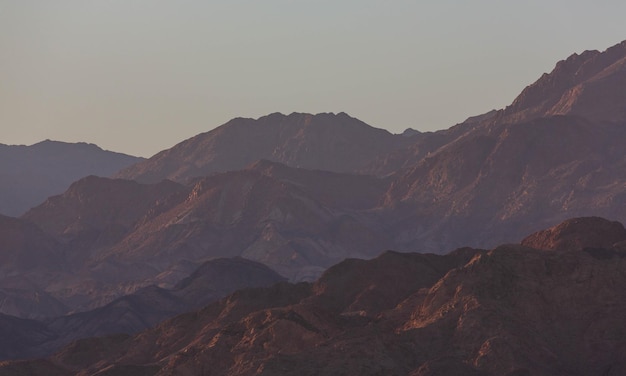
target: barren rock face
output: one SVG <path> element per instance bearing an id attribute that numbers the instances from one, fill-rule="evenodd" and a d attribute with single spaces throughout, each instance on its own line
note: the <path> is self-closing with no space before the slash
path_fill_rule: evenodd
<path id="1" fill-rule="evenodd" d="M 588 52 L 570 57 L 523 92 L 508 109 L 475 117 L 445 131 L 397 137 L 344 114 L 273 114 L 257 119 L 235 119 L 210 132 L 192 138 L 124 171 L 118 176 L 159 183 L 143 184 L 117 179 L 87 178 L 73 184 L 65 194 L 52 198 L 24 215 L 63 244 L 70 280 L 49 275 L 39 281 L 56 298 L 79 309 L 93 308 L 152 283 L 169 287 L 192 271 L 192 265 L 218 257 L 239 256 L 261 262 L 292 280 L 314 280 L 328 267 L 348 257 L 371 258 L 386 249 L 440 253 L 464 246 L 487 248 L 506 242 L 517 242 L 525 235 L 572 217 L 597 216 L 625 221 L 626 150 L 623 146 L 626 128 L 612 108 L 623 109 L 625 43 L 603 52 Z M 344 173 L 364 170 L 382 177 Z M 160 180 L 165 177 L 184 181 L 188 185 Z"/>
<path id="2" fill-rule="evenodd" d="M 353 173 L 362 169 L 375 159 L 403 146 L 410 144 L 411 140 L 407 137 L 391 134 L 385 130 L 374 128 L 344 113 L 334 114 L 330 113 L 313 115 L 297 113 L 286 115 L 275 113 L 256 120 L 237 118 L 209 132 L 198 135 L 120 172 L 117 177 L 145 182 L 157 182 L 165 178 L 183 182 L 190 178 L 209 175 L 213 173 L 241 169 L 261 159 L 279 162 L 293 167 Z"/>
<path id="3" fill-rule="evenodd" d="M 621 224 L 590 215 L 626 221 L 626 155 L 625 42 L 601 53 L 593 51 L 571 56 L 528 88 L 507 109 L 478 116 L 445 131 L 396 137 L 343 114 L 273 114 L 256 120 L 236 119 L 213 131 L 194 137 L 118 175 L 149 183 L 91 177 L 75 182 L 65 194 L 51 198 L 19 219 L 0 217 L 1 310 L 19 315 L 25 309 L 42 316 L 101 307 L 77 323 L 75 315 L 45 322 L 86 334 L 101 323 L 136 330 L 150 326 L 188 300 L 203 301 L 222 285 L 200 272 L 213 270 L 207 264 L 183 283 L 171 288 L 205 261 L 238 256 L 263 263 L 294 281 L 318 281 L 239 291 L 199 311 L 179 316 L 134 336 L 96 338 L 75 342 L 47 361 L 2 364 L 0 374 L 38 374 L 43 366 L 54 364 L 55 372 L 75 374 L 246 375 L 258 374 L 539 375 L 622 375 L 625 371 L 624 282 L 626 231 Z M 10 333 L 7 343 L 48 341 L 49 327 L 21 320 L 26 329 Z M 238 288 L 258 279 L 233 276 L 228 261 L 212 276 L 229 281 Z M 365 262 L 385 250 L 443 253 L 462 245 L 493 250 L 460 249 L 446 256 L 389 252 Z M 270 271 L 248 264 L 264 280 L 279 277 Z M 514 242 L 531 233 L 520 245 L 494 246 Z M 369 171 L 372 175 L 353 175 L 354 171 Z M 180 182 L 161 181 L 165 176 Z"/>
<path id="4" fill-rule="evenodd" d="M 70 345 L 49 360 L 60 370 L 85 375 L 99 374 L 124 375 L 132 370 L 152 375 L 196 375 L 206 373 L 225 375 L 260 375 L 287 374 L 310 375 L 541 375 L 620 375 L 626 368 L 626 322 L 622 318 L 626 308 L 625 274 L 626 256 L 617 252 L 598 258 L 588 251 L 565 249 L 559 252 L 548 252 L 520 245 L 506 245 L 487 251 L 462 249 L 445 256 L 388 252 L 371 261 L 349 260 L 332 267 L 314 284 L 279 284 L 270 288 L 241 290 L 197 312 L 182 315 L 132 337 L 115 337 L 85 340 Z M 620 225 L 598 218 L 580 218 L 559 225 L 561 234 L 577 234 L 580 239 L 601 239 L 608 229 L 619 229 Z M 0 366 L 0 375 L 34 369 L 36 363 L 14 362 Z"/>
<path id="5" fill-rule="evenodd" d="M 527 87 L 516 99 L 500 116 L 510 122 L 517 122 L 552 115 L 577 115 L 595 121 L 609 121 L 618 122 L 626 120 L 626 95 L 623 88 L 626 83 L 626 41 L 601 52 L 595 51 L 586 51 L 579 55 L 575 54 L 563 61 L 559 62 L 550 74 L 545 74 L 533 84 Z"/>
<path id="6" fill-rule="evenodd" d="M 625 262 L 624 258 L 616 256 L 608 260 L 598 260 L 585 252 L 542 253 L 528 248 L 505 246 L 475 258 L 463 268 L 450 273 L 430 290 L 419 309 L 413 313 L 405 328 L 418 331 L 438 327 L 444 334 L 448 329 L 455 348 L 466 356 L 464 360 L 479 369 L 495 375 L 526 371 L 530 374 L 546 375 L 573 372 L 577 374 L 600 374 L 605 370 L 623 363 L 620 357 L 625 348 L 623 340 L 608 335 L 608 331 L 622 332 L 625 326 L 618 318 L 625 307 L 619 302 L 622 292 L 611 286 Z"/>
<path id="7" fill-rule="evenodd" d="M 522 241 L 522 245 L 538 249 L 560 251 L 567 251 L 582 250 L 586 248 L 603 248 L 608 249 L 612 248 L 617 244 L 626 240 L 626 230 L 621 223 L 597 217 L 571 219 L 551 228 L 536 233 L 529 236 Z"/>
<path id="8" fill-rule="evenodd" d="M 398 248 L 419 249 L 438 252 L 437 247 L 450 249 L 466 245 L 482 247 L 491 247 L 503 242 L 519 241 L 524 235 L 555 224 L 568 218 L 594 215 L 623 221 L 624 205 L 623 187 L 626 182 L 626 155 L 616 141 L 626 137 L 624 124 L 599 124 L 575 117 L 560 116 L 537 119 L 525 123 L 493 125 L 467 133 L 424 159 L 415 166 L 398 172 L 385 196 L 385 207 L 406 208 L 406 212 L 398 211 L 393 218 L 400 234 Z"/>

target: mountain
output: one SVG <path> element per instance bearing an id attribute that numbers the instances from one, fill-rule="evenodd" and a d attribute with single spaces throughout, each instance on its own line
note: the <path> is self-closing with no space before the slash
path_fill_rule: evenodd
<path id="1" fill-rule="evenodd" d="M 14 221 L 22 223 L 50 243 L 49 255 L 41 254 L 45 248 L 38 244 L 33 245 L 14 243 L 1 247 L 21 255 L 32 263 L 39 262 L 46 269 L 30 271 L 23 266 L 16 267 L 10 283 L 3 280 L 1 286 L 20 290 L 12 290 L 14 300 L 22 301 L 31 296 L 50 296 L 67 309 L 64 313 L 89 309 L 105 304 L 118 297 L 150 284 L 145 280 L 138 286 L 127 285 L 111 287 L 109 282 L 113 276 L 96 278 L 88 269 L 87 263 L 95 257 L 100 251 L 118 243 L 130 232 L 138 222 L 169 208 L 170 202 L 185 198 L 189 189 L 178 184 L 166 181 L 153 185 L 143 185 L 135 182 L 90 176 L 73 183 L 64 194 L 52 197 Z M 59 315 L 59 311 L 33 316 L 22 313 L 2 304 L 0 309 L 3 313 L 32 318 L 51 317 Z M 174 282 L 192 272 L 197 265 L 187 265 L 170 276 Z M 34 241 L 36 237 L 28 234 L 27 240 Z M 2 266 L 8 268 L 8 263 Z"/>
<path id="2" fill-rule="evenodd" d="M 518 241 L 524 234 L 552 225 L 571 217 L 595 215 L 625 221 L 626 153 L 620 144 L 626 135 L 626 41 L 603 51 L 586 51 L 559 62 L 554 69 L 529 86 L 506 108 L 469 118 L 462 124 L 421 137 L 411 146 L 395 151 L 386 158 L 370 166 L 371 171 L 393 173 L 394 180 L 384 199 L 383 207 L 392 208 L 387 224 L 395 233 L 396 249 L 422 249 L 434 252 L 466 245 L 478 247 L 491 247 L 504 242 Z"/>
<path id="3" fill-rule="evenodd" d="M 626 153 L 621 141 L 626 138 L 626 123 L 583 117 L 579 114 L 551 115 L 543 113 L 516 123 L 503 118 L 502 111 L 491 111 L 444 131 L 397 137 L 372 128 L 344 114 L 288 115 L 273 114 L 258 120 L 236 119 L 217 129 L 184 142 L 136 166 L 163 177 L 179 178 L 184 184 L 161 179 L 157 184 L 91 177 L 75 182 L 68 191 L 27 212 L 22 218 L 36 224 L 63 246 L 64 265 L 72 273 L 38 279 L 38 287 L 71 309 L 80 311 L 96 308 L 151 284 L 169 288 L 203 262 L 220 257 L 242 257 L 263 263 L 293 281 L 314 280 L 330 266 L 346 258 L 370 258 L 387 249 L 441 253 L 460 247 L 491 248 L 499 244 L 519 241 L 525 235 L 572 217 L 600 216 L 626 222 Z M 336 131 L 336 140 L 353 139 L 382 144 L 377 149 L 364 141 L 344 149 L 359 157 L 360 169 L 371 172 L 365 175 L 299 168 L 268 160 L 256 160 L 261 153 L 250 153 L 236 163 L 252 163 L 229 172 L 211 172 L 221 159 L 239 150 L 238 142 L 257 144 L 273 156 L 306 155 L 318 161 L 331 156 L 337 165 L 351 161 L 325 149 L 325 154 L 308 142 L 330 138 Z M 602 52 L 585 53 L 586 59 L 570 58 L 579 65 L 597 64 L 592 73 L 564 79 L 582 69 L 565 70 L 560 62 L 552 73 L 537 81 L 585 84 L 602 72 L 620 72 L 621 46 Z M 529 88 L 517 103 L 543 103 L 552 96 L 539 91 L 531 102 Z M 275 147 L 277 138 L 281 145 L 308 145 L 293 155 Z M 605 96 L 619 96 L 608 81 L 596 81 Z M 195 160 L 210 170 L 191 169 L 185 161 Z M 550 94 L 564 88 L 554 84 Z M 227 147 L 225 141 L 240 140 Z"/>
<path id="4" fill-rule="evenodd" d="M 0 331 L 5 342 L 0 342 L 0 359 L 28 358 L 48 355 L 75 340 L 84 338 L 117 334 L 133 334 L 151 327 L 166 319 L 185 312 L 197 309 L 230 294 L 239 289 L 255 287 L 267 287 L 280 282 L 285 282 L 284 278 L 262 264 L 239 258 L 211 260 L 203 264 L 189 276 L 183 279 L 173 289 L 164 289 L 153 285 L 142 288 L 131 294 L 119 298 L 101 307 L 87 311 L 38 320 L 27 320 L 0 314 Z"/>
<path id="5" fill-rule="evenodd" d="M 0 359 L 11 359 L 20 358 L 29 353 L 34 348 L 48 341 L 55 339 L 55 334 L 47 328 L 45 324 L 34 320 L 16 318 L 16 317 L 0 314 Z"/>
<path id="6" fill-rule="evenodd" d="M 144 314 L 134 303 L 143 299 L 132 294 L 148 292 L 148 298 L 170 308 L 182 297 L 170 292 L 203 263 L 218 258 L 241 257 L 264 264 L 292 281 L 315 281 L 325 270 L 347 258 L 369 259 L 386 250 L 443 254 L 459 247 L 493 250 L 496 245 L 519 242 L 524 236 L 574 217 L 600 216 L 626 222 L 626 153 L 621 141 L 626 139 L 626 119 L 618 117 L 624 85 L 621 80 L 623 43 L 604 52 L 588 52 L 568 58 L 524 91 L 510 107 L 474 117 L 445 131 L 396 136 L 372 128 L 344 114 L 288 115 L 273 114 L 258 120 L 236 119 L 217 129 L 184 142 L 122 173 L 137 180 L 88 177 L 73 183 L 67 191 L 26 212 L 21 218 L 0 221 L 5 237 L 0 298 L 6 299 L 1 311 L 25 318 L 50 318 L 108 307 L 106 318 L 121 312 L 129 319 L 127 328 L 138 328 Z M 401 298 L 416 283 L 435 283 L 444 276 L 437 257 L 422 259 L 430 263 L 415 280 L 392 273 L 380 273 L 398 290 L 379 292 L 380 279 L 367 290 L 304 284 L 293 287 L 295 295 L 312 302 L 318 298 L 324 307 L 351 307 L 343 314 L 359 321 L 377 306 L 393 311 Z M 572 222 L 522 241 L 525 247 L 578 252 L 575 261 L 619 259 L 625 245 L 619 227 L 600 221 L 581 225 L 596 236 L 589 236 Z M 555 105 L 576 94 L 568 110 L 554 114 Z M 593 111 L 595 98 L 608 97 L 601 117 Z M 400 256 L 387 256 L 389 270 L 402 269 Z M 374 272 L 365 267 L 354 275 L 366 282 Z M 449 363 L 462 370 L 467 360 Z M 441 366 L 434 362 L 420 373 Z M 567 231 L 585 236 L 566 238 Z M 520 246 L 502 248 L 522 252 Z M 563 258 L 548 262 L 569 262 Z"/>
<path id="7" fill-rule="evenodd" d="M 171 291 L 189 307 L 196 309 L 200 308 L 208 303 L 228 295 L 234 291 L 246 288 L 269 286 L 287 280 L 261 263 L 238 257 L 217 259 L 205 262 L 189 276 L 185 278 L 175 285 Z"/>
<path id="8" fill-rule="evenodd" d="M 106 304 L 117 298 L 152 284 L 170 288 L 205 261 L 222 257 L 243 257 L 263 263 L 292 280 L 314 280 L 325 268 L 348 257 L 372 257 L 393 244 L 386 233 L 375 209 L 391 181 L 384 178 L 299 169 L 268 161 L 260 161 L 243 170 L 224 173 L 197 179 L 189 187 L 168 180 L 149 185 L 127 180 L 89 177 L 77 181 L 62 195 L 52 197 L 26 213 L 21 219 L 38 226 L 62 246 L 64 263 L 69 275 L 51 274 L 40 278 L 36 288 L 43 289 L 75 311 L 89 310 Z"/>
<path id="9" fill-rule="evenodd" d="M 469 118 L 466 122 L 443 131 L 417 134 L 410 137 L 379 134 L 380 147 L 366 158 L 361 152 L 351 151 L 351 155 L 358 155 L 361 164 L 343 168 L 343 163 L 351 159 L 311 146 L 304 149 L 320 158 L 332 156 L 334 168 L 323 163 L 309 164 L 285 157 L 299 154 L 284 153 L 283 142 L 258 141 L 268 153 L 240 153 L 236 143 L 224 141 L 249 138 L 264 140 L 280 128 L 283 136 L 288 124 L 308 124 L 298 137 L 307 135 L 298 146 L 319 139 L 311 136 L 323 119 L 358 123 L 361 127 L 350 128 L 350 138 L 344 132 L 348 127 L 336 125 L 337 139 L 361 140 L 355 129 L 374 131 L 344 114 L 288 115 L 275 114 L 256 120 L 236 119 L 215 130 L 184 142 L 125 172 L 121 176 L 140 179 L 151 171 L 157 173 L 156 180 L 166 176 L 183 180 L 192 176 L 212 173 L 220 168 L 204 169 L 196 166 L 216 166 L 223 149 L 235 153 L 246 160 L 224 168 L 241 169 L 247 163 L 263 157 L 302 167 L 355 171 L 385 177 L 391 182 L 387 192 L 378 199 L 375 230 L 387 232 L 390 248 L 410 251 L 416 249 L 439 253 L 468 244 L 477 247 L 490 247 L 503 242 L 517 241 L 525 234 L 556 223 L 570 217 L 595 215 L 625 221 L 624 198 L 626 155 L 620 141 L 626 136 L 626 89 L 626 41 L 603 52 L 587 51 L 557 63 L 553 71 L 525 89 L 511 105 L 504 109 Z M 130 172 L 140 166 L 146 167 L 142 172 Z M 257 150 L 252 145 L 245 150 Z M 236 134 L 235 129 L 247 130 Z"/>
<path id="10" fill-rule="evenodd" d="M 79 248 L 79 254 L 67 256 L 70 259 L 83 260 L 89 253 L 118 242 L 133 229 L 137 222 L 159 214 L 186 197 L 189 192 L 188 188 L 170 181 L 163 181 L 156 184 L 140 184 L 132 181 L 89 176 L 75 182 L 62 194 L 50 197 L 40 205 L 29 210 L 21 218 L 35 224 L 40 228 L 60 241 L 69 245 L 70 249 Z"/>
<path id="11" fill-rule="evenodd" d="M 414 166 L 398 172 L 385 195 L 384 206 L 391 209 L 388 224 L 396 234 L 397 246 L 404 250 L 421 248 L 435 253 L 467 244 L 477 247 L 491 247 L 504 242 L 518 241 L 523 235 L 554 224 L 571 217 L 595 215 L 625 221 L 626 193 L 626 153 L 620 143 L 626 136 L 626 123 L 597 123 L 580 117 L 554 116 L 512 124 L 494 124 L 475 128 L 422 159 Z"/>
<path id="12" fill-rule="evenodd" d="M 209 132 L 198 135 L 156 155 L 148 160 L 121 171 L 117 177 L 155 183 L 165 178 L 180 181 L 213 173 L 240 169 L 262 158 L 295 167 L 343 172 L 384 175 L 414 164 L 478 124 L 513 124 L 559 115 L 582 117 L 593 122 L 626 122 L 626 95 L 623 89 L 626 85 L 626 41 L 603 51 L 586 51 L 559 62 L 551 73 L 547 73 L 523 90 L 511 105 L 504 109 L 468 118 L 462 126 L 444 131 L 422 133 L 410 130 L 400 135 L 392 135 L 382 130 L 373 128 L 343 113 L 314 115 L 294 113 L 287 116 L 276 113 L 255 120 L 237 118 Z"/>
<path id="13" fill-rule="evenodd" d="M 316 283 L 280 284 L 267 288 L 241 290 L 198 311 L 177 316 L 137 335 L 86 339 L 74 342 L 46 360 L 7 362 L 0 365 L 0 375 L 45 374 L 33 369 L 44 364 L 66 374 L 97 375 L 145 374 L 150 375 L 260 375 L 287 374 L 310 375 L 517 375 L 622 375 L 626 370 L 626 322 L 622 319 L 626 305 L 625 276 L 626 253 L 616 248 L 603 249 L 602 237 L 593 231 L 616 227 L 614 223 L 597 218 L 579 218 L 559 226 L 580 232 L 587 249 L 540 250 L 521 245 L 503 245 L 490 250 L 460 249 L 446 256 L 389 252 L 369 261 L 348 260 L 329 268 Z M 571 231 L 551 231 L 555 244 L 571 236 Z"/>
<path id="14" fill-rule="evenodd" d="M 133 295 L 152 285 L 167 289 L 177 289 L 179 281 L 192 273 L 202 264 L 220 258 L 241 257 L 263 263 L 292 280 L 314 280 L 328 267 L 348 257 L 370 258 L 393 245 L 375 209 L 390 180 L 371 176 L 343 174 L 294 168 L 268 161 L 259 161 L 245 170 L 229 172 L 198 179 L 188 186 L 166 180 L 153 184 L 144 184 L 133 181 L 90 176 L 73 183 L 67 191 L 30 210 L 19 219 L 6 217 L 0 223 L 1 246 L 7 259 L 0 268 L 7 276 L 0 280 L 0 312 L 24 318 L 46 319 L 108 307 L 109 311 L 97 317 L 116 317 L 110 304 L 123 303 L 122 313 L 129 309 L 125 296 Z M 235 282 L 230 275 L 227 291 L 217 289 L 207 295 L 208 282 L 200 278 L 187 280 L 188 286 L 176 293 L 175 297 L 202 303 L 207 301 L 201 296 L 222 296 L 237 286 L 255 285 L 255 280 Z M 137 327 L 135 323 L 156 321 L 133 318 L 137 310 L 130 305 L 131 312 L 123 315 L 133 322 L 129 327 Z M 228 273 L 229 267 L 222 263 L 219 267 Z M 18 256 L 29 262 L 15 262 Z M 211 279 L 219 272 L 214 266 Z M 190 308 L 182 304 L 175 310 Z"/>
<path id="15" fill-rule="evenodd" d="M 194 177 L 205 176 L 215 173 L 242 169 L 255 162 L 262 159 L 279 162 L 288 166 L 337 172 L 357 172 L 366 167 L 369 162 L 411 142 L 412 137 L 393 135 L 385 130 L 374 128 L 344 113 L 335 114 L 325 113 L 315 115 L 298 113 L 287 115 L 275 113 L 258 119 L 236 118 L 213 130 L 193 137 L 157 154 L 151 158 L 121 171 L 115 177 L 146 182 L 156 182 L 166 179 L 182 182 Z"/>
<path id="16" fill-rule="evenodd" d="M 626 40 L 602 52 L 596 51 L 586 51 L 580 54 L 574 54 L 565 60 L 559 62 L 551 73 L 545 74 L 538 80 L 527 88 L 516 98 L 514 102 L 498 115 L 501 121 L 516 122 L 530 120 L 534 118 L 556 115 L 570 115 L 583 117 L 589 120 L 596 121 L 622 122 L 626 121 L 626 94 L 624 90 L 626 83 Z"/>
<path id="17" fill-rule="evenodd" d="M 295 280 L 316 278 L 323 269 L 347 257 L 372 256 L 391 245 L 387 235 L 383 232 L 376 213 L 368 210 L 376 206 L 387 185 L 387 181 L 373 177 L 296 169 L 269 162 L 262 162 L 243 170 L 218 174 L 197 180 L 188 196 L 166 211 L 140 224 L 120 242 L 100 252 L 94 262 L 99 272 L 136 279 L 149 278 L 182 260 L 201 261 L 208 258 L 240 256 L 264 263 L 281 274 Z"/>
<path id="18" fill-rule="evenodd" d="M 0 248 L 2 251 L 0 254 L 0 268 L 1 266 L 0 278 L 6 281 L 17 275 L 25 272 L 34 271 L 38 273 L 51 269 L 63 269 L 62 264 L 62 259 L 58 244 L 53 238 L 31 223 L 15 218 L 0 215 Z"/>
<path id="19" fill-rule="evenodd" d="M 30 146 L 0 145 L 0 213 L 12 216 L 19 216 L 32 207 L 42 202 L 48 197 L 63 192 L 73 181 L 88 175 L 108 176 L 143 159 L 123 154 L 103 150 L 96 145 L 83 143 L 66 143 L 47 140 Z"/>
<path id="20" fill-rule="evenodd" d="M 560 224 L 551 228 L 537 232 L 524 239 L 521 244 L 527 246 L 538 249 L 557 251 L 574 250 L 583 250 L 596 248 L 609 249 L 620 248 L 626 240 L 626 230 L 620 222 L 614 221 L 610 222 L 600 217 L 592 217 L 588 218 L 578 218 L 567 220 Z"/>
<path id="21" fill-rule="evenodd" d="M 28 318 L 39 318 L 63 314 L 67 312 L 67 307 L 45 291 L 46 283 L 50 282 L 52 278 L 66 275 L 67 271 L 62 245 L 53 238 L 31 223 L 15 218 L 0 215 L 0 309 L 1 313 Z"/>

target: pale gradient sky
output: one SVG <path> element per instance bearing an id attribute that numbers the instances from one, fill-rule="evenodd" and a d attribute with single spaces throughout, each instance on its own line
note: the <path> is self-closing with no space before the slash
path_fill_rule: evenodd
<path id="1" fill-rule="evenodd" d="M 237 116 L 256 118 L 274 112 L 346 112 L 374 126 L 397 133 L 409 127 L 425 131 L 447 128 L 468 117 L 508 105 L 522 89 L 567 56 L 588 49 L 603 50 L 626 39 L 626 1 L 531 1 L 477 0 L 471 1 L 273 0 L 219 0 L 0 0 L 0 144 L 31 144 L 44 139 L 93 142 L 106 149 L 147 157 L 184 139 L 213 128 Z"/>

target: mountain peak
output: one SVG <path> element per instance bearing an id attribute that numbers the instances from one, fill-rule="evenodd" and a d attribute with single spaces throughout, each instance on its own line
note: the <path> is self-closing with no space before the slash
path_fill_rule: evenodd
<path id="1" fill-rule="evenodd" d="M 324 113 L 312 114 L 295 112 L 288 115 L 276 112 L 256 119 L 236 118 L 208 132 L 200 134 L 182 142 L 167 150 L 163 151 L 151 158 L 119 173 L 118 177 L 146 182 L 156 182 L 165 178 L 181 181 L 214 173 L 242 169 L 261 159 L 282 163 L 292 167 L 354 173 L 363 169 L 371 162 L 384 155 L 405 145 L 407 141 L 402 137 L 393 135 L 386 130 L 375 128 L 345 113 Z"/>
<path id="2" fill-rule="evenodd" d="M 522 241 L 522 245 L 538 249 L 559 251 L 574 250 L 581 250 L 585 248 L 612 248 L 615 244 L 626 240 L 626 230 L 620 222 L 607 220 L 599 217 L 582 217 L 568 220 L 548 229 L 537 232 L 529 236 Z"/>
<path id="3" fill-rule="evenodd" d="M 108 176 L 143 159 L 119 153 L 104 150 L 94 144 L 82 143 L 71 143 L 49 140 L 45 140 L 32 145 L 3 146 L 0 150 L 0 175 L 3 179 L 0 183 L 0 213 L 14 215 L 20 215 L 30 208 L 44 201 L 47 197 L 62 193 L 73 182 L 83 177 L 90 175 Z"/>
<path id="4" fill-rule="evenodd" d="M 499 118 L 509 122 L 517 122 L 539 117 L 557 115 L 574 115 L 600 121 L 626 121 L 626 95 L 623 88 L 626 83 L 626 40 L 602 52 L 590 49 L 579 54 L 573 54 L 566 59 L 558 62 L 552 72 L 543 74 L 536 82 L 526 87 L 510 106 L 505 109 Z"/>
<path id="5" fill-rule="evenodd" d="M 66 147 L 70 146 L 83 147 L 88 147 L 92 149 L 104 150 L 97 145 L 92 143 L 80 142 L 73 143 L 67 142 L 48 139 L 43 140 L 30 146 L 37 147 Z"/>

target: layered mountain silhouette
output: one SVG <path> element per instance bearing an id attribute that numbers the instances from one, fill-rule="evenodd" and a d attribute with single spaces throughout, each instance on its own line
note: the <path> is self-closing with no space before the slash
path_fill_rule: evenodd
<path id="1" fill-rule="evenodd" d="M 39 274 L 23 281 L 16 277 L 15 286 L 33 285 L 51 294 L 74 310 L 92 309 L 106 303 L 117 297 L 151 284 L 170 287 L 180 279 L 192 272 L 200 263 L 219 257 L 243 257 L 263 263 L 292 280 L 314 280 L 325 268 L 348 257 L 372 257 L 393 245 L 375 208 L 388 186 L 388 180 L 362 175 L 353 175 L 298 169 L 262 160 L 245 170 L 224 173 L 200 179 L 188 187 L 169 181 L 153 184 L 142 184 L 127 180 L 88 177 L 74 183 L 64 195 L 52 197 L 43 204 L 27 212 L 20 220 L 41 227 L 62 252 L 63 268 L 57 268 L 57 273 Z"/>
<path id="2" fill-rule="evenodd" d="M 103 306 L 89 311 L 33 320 L 0 314 L 0 359 L 25 358 L 48 355 L 59 348 L 77 339 L 116 334 L 132 334 L 149 328 L 168 318 L 184 312 L 200 308 L 240 289 L 254 287 L 266 287 L 286 280 L 284 278 L 262 264 L 240 258 L 217 259 L 206 262 L 172 288 L 166 289 L 152 285 L 140 289 L 131 294 L 118 298 Z"/>
<path id="3" fill-rule="evenodd" d="M 385 130 L 374 128 L 344 113 L 335 114 L 325 113 L 316 115 L 297 113 L 286 115 L 275 113 L 258 119 L 236 118 L 217 128 L 184 141 L 170 149 L 161 152 L 146 161 L 134 165 L 120 172 L 116 177 L 144 182 L 156 182 L 167 179 L 183 182 L 194 177 L 205 176 L 214 173 L 241 169 L 261 159 L 282 163 L 294 167 L 325 170 L 335 172 L 355 172 L 365 168 L 370 162 L 408 144 L 413 137 L 392 134 Z"/>
<path id="4" fill-rule="evenodd" d="M 622 315 L 626 308 L 625 283 L 626 252 L 612 246 L 607 248 L 602 235 L 621 233 L 613 239 L 618 243 L 626 241 L 626 231 L 621 224 L 597 218 L 577 218 L 549 230 L 552 244 L 565 244 L 574 233 L 583 249 L 558 247 L 542 250 L 520 245 L 503 245 L 488 251 L 466 248 L 444 255 L 387 252 L 369 261 L 350 259 L 333 266 L 315 283 L 278 284 L 268 288 L 241 290 L 196 312 L 180 315 L 134 336 L 119 336 L 87 339 L 74 342 L 46 360 L 11 362 L 0 365 L 0 375 L 45 374 L 36 367 L 45 367 L 63 374 L 110 375 L 142 374 L 151 375 L 253 375 L 295 374 L 304 375 L 408 375 L 621 375 L 626 369 L 626 324 Z M 544 231 L 528 238 L 544 238 Z"/>
<path id="5" fill-rule="evenodd" d="M 121 336 L 80 340 L 48 360 L 5 364 L 2 372 L 48 369 L 62 375 L 89 368 L 84 374 L 202 374 L 211 363 L 218 374 L 357 374 L 444 374 L 509 375 L 592 374 L 618 375 L 624 372 L 623 355 L 622 327 L 623 294 L 612 286 L 621 286 L 625 244 L 622 222 L 626 222 L 626 80 L 626 46 L 624 42 L 603 52 L 588 51 L 570 56 L 522 92 L 509 107 L 473 117 L 444 131 L 393 135 L 344 114 L 272 114 L 255 120 L 238 118 L 118 172 L 114 178 L 88 176 L 74 182 L 65 192 L 47 199 L 18 218 L 0 217 L 0 326 L 26 328 L 15 353 L 7 350 L 7 357 L 44 354 L 73 339 L 121 332 Z M 268 289 L 243 290 L 197 312 L 175 318 L 137 336 L 127 335 L 153 326 L 161 320 L 247 286 L 267 285 L 283 278 L 297 284 L 283 283 Z M 230 271 L 230 261 L 236 265 L 220 293 L 211 292 L 220 270 Z M 272 278 L 246 280 L 243 265 L 249 262 Z"/>
<path id="6" fill-rule="evenodd" d="M 528 234 L 572 217 L 595 215 L 626 222 L 626 153 L 620 142 L 626 137 L 626 120 L 616 115 L 604 119 L 574 108 L 594 108 L 592 97 L 579 96 L 573 109 L 554 115 L 552 109 L 572 87 L 591 87 L 620 105 L 624 93 L 615 87 L 620 72 L 626 53 L 623 43 L 604 52 L 591 51 L 566 59 L 528 88 L 508 108 L 474 117 L 445 131 L 401 136 L 373 128 L 345 114 L 274 114 L 255 120 L 238 118 L 210 132 L 197 136 L 117 174 L 141 182 L 89 177 L 74 183 L 66 193 L 48 200 L 21 217 L 34 224 L 62 248 L 62 269 L 12 280 L 12 288 L 45 293 L 72 310 L 92 309 L 151 284 L 170 288 L 203 262 L 216 258 L 240 256 L 263 263 L 292 280 L 315 280 L 326 268 L 348 257 L 371 258 L 385 249 L 441 253 L 463 246 L 490 248 L 498 244 L 518 241 Z"/>
<path id="7" fill-rule="evenodd" d="M 79 143 L 67 143 L 47 140 L 30 146 L 0 145 L 0 213 L 5 215 L 16 216 L 41 203 L 49 196 L 62 193 L 72 182 L 89 175 L 109 176 L 121 169 L 138 162 L 141 158 L 103 150 L 93 144 Z"/>

